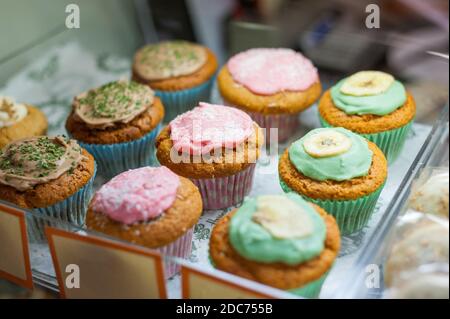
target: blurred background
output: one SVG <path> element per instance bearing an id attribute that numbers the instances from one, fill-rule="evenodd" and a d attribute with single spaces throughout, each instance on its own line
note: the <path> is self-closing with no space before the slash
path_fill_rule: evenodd
<path id="1" fill-rule="evenodd" d="M 346 74 L 359 69 L 380 69 L 389 71 L 407 83 L 419 101 L 418 117 L 431 123 L 436 115 L 432 110 L 435 105 L 442 105 L 447 100 L 449 75 L 447 59 L 431 55 L 427 51 L 448 54 L 449 40 L 449 0 L 216 0 L 0 0 L 0 37 L 2 41 L 0 48 L 0 87 L 4 86 L 17 72 L 56 45 L 75 42 L 84 49 L 100 57 L 122 57 L 130 61 L 136 49 L 145 43 L 166 39 L 184 39 L 203 43 L 215 51 L 222 64 L 232 54 L 251 47 L 290 47 L 305 53 L 318 67 L 325 86 Z M 65 24 L 66 15 L 65 8 L 70 3 L 78 4 L 80 10 L 81 24 L 79 29 L 68 29 Z M 380 7 L 380 28 L 368 29 L 365 23 L 367 15 L 366 6 L 374 3 Z M 73 63 L 83 65 L 83 61 L 79 59 Z"/>

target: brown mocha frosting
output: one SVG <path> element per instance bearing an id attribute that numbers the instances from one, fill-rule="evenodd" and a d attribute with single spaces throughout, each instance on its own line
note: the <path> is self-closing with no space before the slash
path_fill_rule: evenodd
<path id="1" fill-rule="evenodd" d="M 145 111 L 153 104 L 154 98 L 154 92 L 147 86 L 135 82 L 121 81 L 115 81 L 76 96 L 73 103 L 73 108 L 77 119 L 85 123 L 88 127 L 98 129 L 105 129 L 119 123 L 128 123 Z"/>
<path id="2" fill-rule="evenodd" d="M 0 183 L 11 186 L 20 191 L 25 191 L 30 189 L 37 185 L 56 179 L 66 172 L 69 172 L 76 168 L 81 161 L 87 159 L 81 154 L 82 150 L 75 140 L 69 140 L 62 136 L 52 137 L 41 136 L 23 139 L 9 144 L 1 151 L 0 158 Z"/>
<path id="3" fill-rule="evenodd" d="M 201 46 L 185 41 L 167 41 L 148 45 L 140 49 L 136 54 L 134 58 L 134 71 L 142 78 L 149 81 L 160 80 L 192 74 L 204 66 L 207 60 L 207 51 Z"/>

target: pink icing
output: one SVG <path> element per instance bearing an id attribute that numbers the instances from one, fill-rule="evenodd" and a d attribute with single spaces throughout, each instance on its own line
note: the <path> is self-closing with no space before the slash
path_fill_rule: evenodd
<path id="1" fill-rule="evenodd" d="M 256 94 L 267 95 L 271 95 L 283 91 L 303 91 L 309 88 L 313 84 L 318 81 L 318 74 L 317 70 L 310 61 L 301 54 L 290 49 L 259 48 L 247 50 L 232 57 L 229 61 L 227 65 L 229 71 L 234 80 Z"/>
<path id="2" fill-rule="evenodd" d="M 176 151 L 198 155 L 210 153 L 212 150 L 224 147 L 229 148 L 233 148 L 242 143 L 252 135 L 254 129 L 252 119 L 246 113 L 235 108 L 221 105 L 216 105 L 200 102 L 199 106 L 192 110 L 178 116 L 170 123 L 171 137 Z"/>
<path id="3" fill-rule="evenodd" d="M 115 177 L 101 187 L 97 192 L 93 200 L 92 205 L 93 210 L 100 212 L 105 214 L 114 220 L 126 224 L 132 224 L 141 221 L 146 221 L 158 217 L 167 209 L 172 205 L 175 199 L 180 182 L 178 176 L 165 167 L 145 167 L 127 171 Z"/>

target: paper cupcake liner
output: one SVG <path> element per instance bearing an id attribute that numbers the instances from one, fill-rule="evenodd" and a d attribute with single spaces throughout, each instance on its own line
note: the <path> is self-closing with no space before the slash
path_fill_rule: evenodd
<path id="1" fill-rule="evenodd" d="M 277 128 L 278 130 L 278 142 L 280 143 L 284 142 L 292 136 L 297 130 L 299 126 L 299 113 L 293 114 L 264 114 L 257 112 L 244 111 L 262 128 L 264 128 L 264 132 L 266 140 L 266 144 L 270 146 L 270 129 Z M 242 110 L 239 106 L 230 102 L 223 98 L 223 102 L 225 105 L 234 107 Z"/>
<path id="2" fill-rule="evenodd" d="M 408 134 L 414 121 L 410 121 L 409 123 L 399 128 L 392 130 L 371 134 L 358 134 L 364 137 L 370 141 L 376 144 L 382 151 L 385 155 L 389 163 L 392 163 L 398 157 L 402 150 L 406 140 Z M 321 123 L 323 127 L 333 127 L 329 123 L 324 120 L 321 116 L 319 116 Z"/>
<path id="3" fill-rule="evenodd" d="M 329 272 L 327 272 L 318 279 L 298 288 L 289 290 L 289 292 L 302 297 L 307 298 L 314 299 L 319 297 L 321 289 L 327 277 Z"/>
<path id="4" fill-rule="evenodd" d="M 240 204 L 249 193 L 253 184 L 253 180 L 256 164 L 254 163 L 242 171 L 230 176 L 207 179 L 190 179 L 199 189 L 203 203 L 203 209 L 208 210 L 214 210 L 226 208 Z"/>
<path id="5" fill-rule="evenodd" d="M 164 122 L 168 123 L 180 114 L 184 113 L 189 110 L 197 106 L 200 101 L 205 102 L 209 102 L 210 98 L 211 91 L 212 85 L 214 81 L 214 75 L 209 80 L 202 84 L 198 86 L 188 89 L 184 90 L 172 91 L 165 91 L 155 90 L 155 94 L 161 99 L 164 106 L 165 112 Z"/>
<path id="6" fill-rule="evenodd" d="M 158 124 L 158 126 L 150 132 L 138 139 L 133 141 L 123 143 L 109 144 L 89 144 L 78 141 L 79 145 L 87 150 L 93 155 L 98 165 L 99 174 L 108 179 L 109 179 L 127 170 L 155 164 L 155 153 L 154 142 L 162 124 Z"/>
<path id="7" fill-rule="evenodd" d="M 184 235 L 179 238 L 174 242 L 168 245 L 155 249 L 163 255 L 171 256 L 180 258 L 184 259 L 188 259 L 191 253 L 192 243 L 194 228 L 189 229 Z M 165 270 L 165 276 L 167 279 L 172 277 L 180 272 L 181 266 L 174 262 L 165 262 L 164 268 Z"/>
<path id="8" fill-rule="evenodd" d="M 295 133 L 299 126 L 299 113 L 295 114 L 270 114 L 266 115 L 261 113 L 254 112 L 250 112 L 246 111 L 250 116 L 260 127 L 265 129 L 264 132 L 266 139 L 266 144 L 270 143 L 271 128 L 278 128 L 278 142 L 283 142 L 290 138 Z"/>
<path id="9" fill-rule="evenodd" d="M 54 219 L 51 221 L 31 215 L 32 214 L 27 214 L 27 225 L 29 237 L 33 241 L 41 242 L 46 241 L 45 232 L 45 226 L 56 227 L 61 229 L 70 230 L 66 225 L 62 225 L 59 221 L 67 222 L 80 227 L 84 226 L 86 214 L 89 202 L 93 195 L 93 183 L 97 172 L 97 168 L 95 168 L 94 174 L 87 183 L 74 194 L 62 201 L 47 207 L 33 209 L 33 213 Z"/>
<path id="10" fill-rule="evenodd" d="M 359 231 L 367 225 L 374 210 L 379 197 L 384 185 L 384 184 L 373 192 L 363 197 L 353 200 L 330 200 L 314 199 L 299 193 L 305 200 L 316 204 L 324 209 L 328 213 L 334 216 L 339 227 L 341 235 L 348 235 Z M 295 192 L 280 179 L 280 185 L 284 192 Z"/>

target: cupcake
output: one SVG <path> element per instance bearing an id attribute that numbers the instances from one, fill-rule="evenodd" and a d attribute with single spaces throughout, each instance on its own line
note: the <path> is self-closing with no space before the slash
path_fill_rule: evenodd
<path id="1" fill-rule="evenodd" d="M 281 155 L 279 163 L 279 174 L 281 187 L 286 192 L 296 192 L 306 199 L 320 206 L 335 217 L 342 234 L 351 234 L 363 228 L 368 222 L 387 178 L 387 160 L 381 151 L 375 144 L 356 134 L 343 128 L 319 128 L 311 131 L 302 138 L 295 142 Z"/>
<path id="2" fill-rule="evenodd" d="M 154 249 L 163 254 L 187 259 L 191 251 L 193 228 L 198 221 L 202 211 L 202 201 L 197 187 L 187 179 L 178 176 L 165 167 L 144 167 L 138 169 L 126 171 L 112 179 L 98 190 L 89 205 L 86 222 L 88 228 L 132 243 Z M 173 263 L 166 263 L 166 276 L 171 277 L 179 271 L 179 267 Z"/>
<path id="3" fill-rule="evenodd" d="M 29 137 L 46 135 L 48 126 L 47 120 L 44 114 L 37 108 L 33 106 L 17 103 L 12 98 L 8 97 L 0 96 L 0 149 L 14 141 Z"/>
<path id="4" fill-rule="evenodd" d="M 395 284 L 388 289 L 385 294 L 385 298 L 394 299 L 449 299 L 449 269 L 448 264 L 444 265 L 431 265 L 403 273 L 400 277 L 395 280 Z"/>
<path id="5" fill-rule="evenodd" d="M 338 254 L 340 247 L 340 237 L 339 230 L 334 218 L 316 205 L 308 203 L 295 193 L 280 195 L 266 195 L 247 199 L 240 208 L 227 215 L 218 222 L 212 232 L 210 242 L 210 259 L 214 266 L 219 269 L 276 288 L 289 291 L 304 297 L 313 298 L 318 297 L 322 285 Z"/>
<path id="6" fill-rule="evenodd" d="M 218 87 L 225 104 L 236 107 L 245 111 L 262 127 L 266 129 L 266 140 L 270 142 L 270 128 L 278 129 L 278 141 L 283 142 L 293 135 L 298 125 L 298 117 L 299 113 L 312 105 L 319 97 L 321 93 L 321 86 L 317 70 L 309 60 L 299 53 L 289 49 L 263 48 L 265 49 L 251 49 L 233 56 L 218 74 Z"/>
<path id="7" fill-rule="evenodd" d="M 70 140 L 61 136 L 55 137 L 34 137 L 16 141 L 3 148 L 0 157 L 0 199 L 14 204 L 22 208 L 32 210 L 38 215 L 49 217 L 80 226 L 84 225 L 86 209 L 92 194 L 92 186 L 95 175 L 95 165 L 94 158 L 84 149 L 79 146 L 75 140 Z M 44 220 L 33 218 L 31 230 L 37 238 L 43 238 L 43 230 Z"/>
<path id="8" fill-rule="evenodd" d="M 154 141 L 159 131 L 160 124 L 164 116 L 164 108 L 159 98 L 154 97 L 154 92 L 147 86 L 135 82 L 115 81 L 104 85 L 100 87 L 81 94 L 74 98 L 72 111 L 66 122 L 66 128 L 70 136 L 78 141 L 80 145 L 93 154 L 99 166 L 99 173 L 108 179 L 126 170 L 152 164 L 154 157 Z"/>
<path id="9" fill-rule="evenodd" d="M 324 127 L 343 127 L 363 136 L 377 145 L 386 156 L 389 162 L 394 161 L 401 151 L 412 125 L 416 110 L 414 99 L 405 89 L 403 85 L 391 75 L 380 71 L 361 71 L 339 82 L 324 94 L 319 103 L 320 120 Z"/>
<path id="10" fill-rule="evenodd" d="M 150 44 L 138 50 L 134 58 L 132 70 L 132 76 L 133 80 L 150 86 L 155 92 L 157 96 L 161 98 L 166 109 L 166 116 L 165 120 L 168 122 L 175 118 L 179 114 L 183 113 L 197 105 L 199 101 L 209 101 L 211 88 L 216 70 L 218 66 L 217 60 L 213 52 L 207 48 L 203 46 L 185 41 L 167 41 L 154 44 Z"/>
<path id="11" fill-rule="evenodd" d="M 156 141 L 156 154 L 160 164 L 166 166 L 179 175 L 191 179 L 201 192 L 204 208 L 209 210 L 216 209 L 221 209 L 240 204 L 251 189 L 257 159 L 260 155 L 261 131 L 258 125 L 245 113 L 237 109 L 220 105 L 214 105 L 201 102 L 199 106 L 179 116 L 169 123 L 161 132 Z"/>

